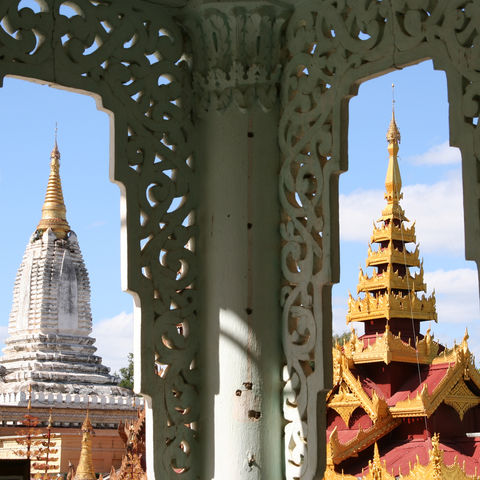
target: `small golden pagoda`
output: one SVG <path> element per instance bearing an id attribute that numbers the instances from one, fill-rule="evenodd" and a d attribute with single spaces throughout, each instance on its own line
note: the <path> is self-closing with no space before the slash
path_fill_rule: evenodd
<path id="1" fill-rule="evenodd" d="M 94 471 L 92 456 L 92 442 L 91 438 L 93 433 L 93 428 L 89 418 L 89 413 L 88 410 L 82 426 L 82 443 L 80 457 L 74 478 L 74 480 L 96 480 L 95 469 Z"/>
<path id="2" fill-rule="evenodd" d="M 402 183 L 398 162 L 400 135 L 393 112 L 387 135 L 389 158 L 385 184 L 387 204 L 374 227 L 368 250 L 366 266 L 373 270 L 369 275 L 360 269 L 356 298 L 349 294 L 347 323 L 362 322 L 365 334 L 358 336 L 354 328 L 348 342 L 333 347 L 334 385 L 327 397 L 327 433 L 328 451 L 326 479 L 341 478 L 390 478 L 402 476 L 413 480 L 425 474 L 431 465 L 436 465 L 435 476 L 423 478 L 454 479 L 475 478 L 480 468 L 480 436 L 466 436 L 470 432 L 480 432 L 480 376 L 468 347 L 468 332 L 461 343 L 449 350 L 434 340 L 429 328 L 424 335 L 420 332 L 421 321 L 437 320 L 434 294 L 427 296 L 423 266 L 416 243 L 415 224 L 406 227 L 408 220 L 400 204 Z M 430 452 L 442 452 L 434 463 Z"/>

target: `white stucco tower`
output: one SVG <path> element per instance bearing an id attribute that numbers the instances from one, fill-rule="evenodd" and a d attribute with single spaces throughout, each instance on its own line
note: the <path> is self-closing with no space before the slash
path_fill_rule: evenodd
<path id="1" fill-rule="evenodd" d="M 129 391 L 118 387 L 115 376 L 109 375 L 109 368 L 102 365 L 100 357 L 95 355 L 94 339 L 90 335 L 92 328 L 92 318 L 90 304 L 90 288 L 88 275 L 75 233 L 71 231 L 67 221 L 59 171 L 60 154 L 56 143 L 51 155 L 50 172 L 45 200 L 42 210 L 42 217 L 28 244 L 14 284 L 13 303 L 9 321 L 9 334 L 1 363 L 0 393 L 25 391 L 31 384 L 32 391 L 37 392 L 108 396 L 131 395 Z"/>

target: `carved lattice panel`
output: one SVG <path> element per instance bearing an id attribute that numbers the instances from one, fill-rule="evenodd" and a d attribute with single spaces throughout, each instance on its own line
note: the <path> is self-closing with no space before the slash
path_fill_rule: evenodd
<path id="1" fill-rule="evenodd" d="M 0 76 L 14 75 L 54 84 L 95 95 L 102 106 L 112 113 L 114 132 L 112 148 L 115 180 L 122 186 L 126 211 L 124 241 L 128 264 L 126 287 L 137 296 L 141 316 L 136 343 L 136 381 L 140 391 L 150 397 L 154 423 L 149 433 L 155 444 L 150 450 L 149 463 L 154 464 L 157 478 L 194 478 L 197 474 L 192 459 L 196 450 L 196 434 L 192 428 L 198 418 L 198 407 L 195 362 L 197 348 L 196 293 L 193 284 L 196 274 L 195 258 L 191 248 L 196 231 L 191 221 L 195 202 L 190 114 L 190 71 L 184 59 L 183 34 L 172 17 L 184 2 L 171 0 L 162 1 L 74 0 L 63 2 L 56 0 L 29 1 L 29 7 L 19 7 L 19 0 L 5 0 L 0 3 Z"/>
<path id="2" fill-rule="evenodd" d="M 281 228 L 283 242 L 282 263 L 284 280 L 283 295 L 284 346 L 287 363 L 285 371 L 285 441 L 287 478 L 313 478 L 321 474 L 324 464 L 319 449 L 323 441 L 321 422 L 324 390 L 330 387 L 331 358 L 329 345 L 331 318 L 329 285 L 338 280 L 338 173 L 347 169 L 348 99 L 355 95 L 361 81 L 432 57 L 436 69 L 446 70 L 450 107 L 450 144 L 461 148 L 463 160 L 467 258 L 479 261 L 480 255 L 479 175 L 480 137 L 477 124 L 480 113 L 480 65 L 476 48 L 480 39 L 478 32 L 480 4 L 474 1 L 442 1 L 396 2 L 392 1 L 344 2 L 315 0 L 299 4 L 290 21 L 286 38 L 291 57 L 284 70 L 282 100 L 284 110 L 279 129 L 279 139 L 283 156 L 283 164 L 279 180 L 280 196 L 284 213 Z"/>

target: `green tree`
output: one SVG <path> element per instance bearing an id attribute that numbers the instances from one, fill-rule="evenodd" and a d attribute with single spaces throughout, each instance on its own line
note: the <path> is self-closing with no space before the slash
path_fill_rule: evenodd
<path id="1" fill-rule="evenodd" d="M 121 368 L 120 371 L 120 376 L 121 382 L 120 380 L 119 386 L 132 390 L 133 390 L 133 376 L 134 372 L 133 353 L 128 353 L 128 363 L 127 367 Z"/>
<path id="2" fill-rule="evenodd" d="M 332 337 L 332 343 L 334 346 L 336 342 L 340 345 L 342 345 L 350 340 L 352 333 L 348 331 L 346 331 L 341 334 L 333 334 Z"/>

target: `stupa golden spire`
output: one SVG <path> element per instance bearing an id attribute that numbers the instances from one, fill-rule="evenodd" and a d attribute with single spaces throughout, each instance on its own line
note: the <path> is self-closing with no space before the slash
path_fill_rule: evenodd
<path id="1" fill-rule="evenodd" d="M 87 409 L 87 414 L 82 426 L 82 444 L 80 457 L 74 480 L 96 480 L 96 477 L 93 465 L 92 454 L 92 443 L 91 438 L 93 430 L 89 417 L 89 413 Z"/>
<path id="2" fill-rule="evenodd" d="M 425 320 L 436 320 L 435 296 L 416 296 L 418 291 L 427 291 L 423 278 L 423 266 L 419 256 L 418 244 L 412 252 L 407 248 L 407 244 L 416 242 L 415 225 L 406 228 L 403 222 L 408 221 L 399 203 L 403 196 L 401 190 L 402 184 L 398 160 L 400 132 L 396 123 L 393 99 L 391 120 L 386 137 L 388 142 L 389 159 L 385 183 L 387 204 L 379 220 L 380 226 L 375 224 L 369 247 L 366 265 L 375 269 L 370 277 L 360 269 L 357 293 L 364 293 L 364 298 L 353 299 L 350 294 L 347 322 L 355 321 L 368 322 L 369 326 L 367 330 L 371 333 L 383 333 L 391 325 L 396 332 L 413 330 L 407 326 L 413 322 L 418 333 L 418 322 Z M 413 276 L 410 272 L 410 267 L 417 267 L 420 271 Z M 372 244 L 378 245 L 377 249 L 372 249 Z M 415 339 L 415 332 L 411 334 Z"/>
<path id="3" fill-rule="evenodd" d="M 50 172 L 45 199 L 42 209 L 42 216 L 36 230 L 43 232 L 49 228 L 51 228 L 58 238 L 65 238 L 68 231 L 70 231 L 70 227 L 66 219 L 66 207 L 64 201 L 59 171 L 60 165 L 60 154 L 57 143 L 57 135 L 55 131 L 55 144 L 50 156 L 51 160 L 50 165 Z"/>

